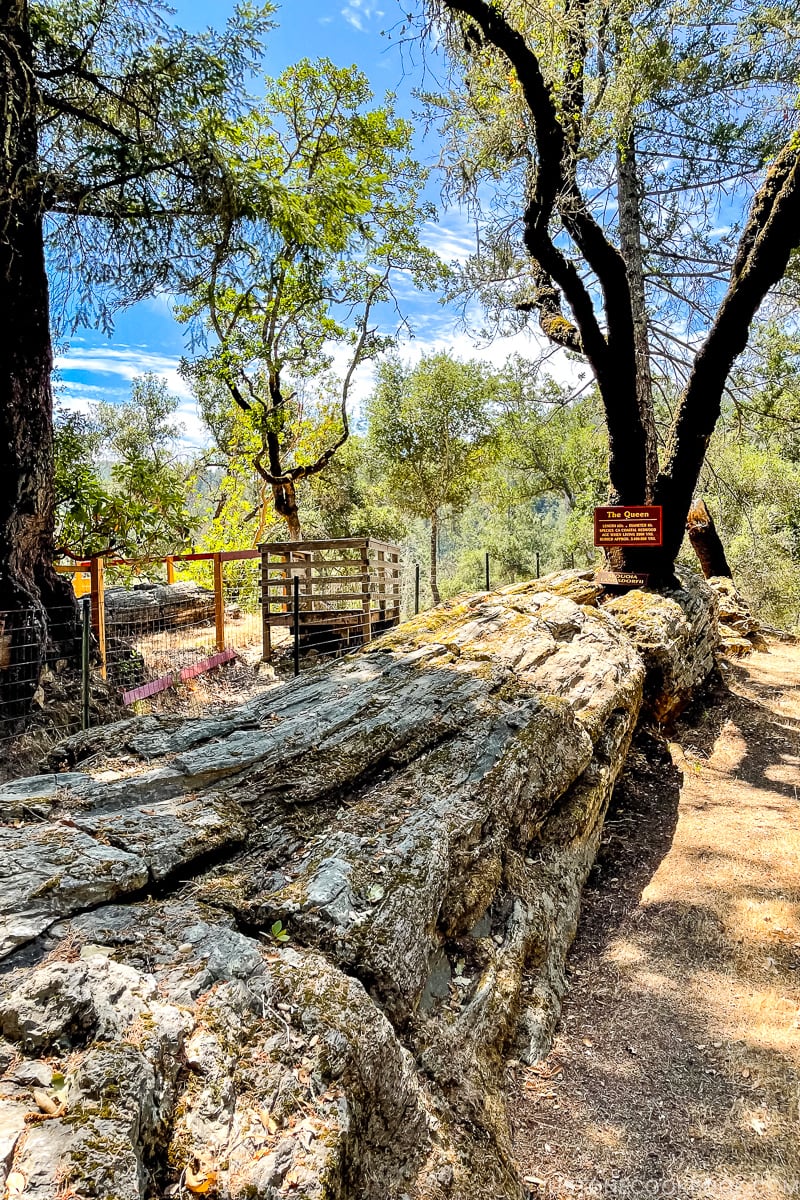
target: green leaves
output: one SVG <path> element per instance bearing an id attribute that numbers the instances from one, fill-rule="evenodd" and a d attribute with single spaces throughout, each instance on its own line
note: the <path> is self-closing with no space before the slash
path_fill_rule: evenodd
<path id="1" fill-rule="evenodd" d="M 378 332 L 377 307 L 399 303 L 393 284 L 401 272 L 418 286 L 431 287 L 444 276 L 441 262 L 420 242 L 420 230 L 433 211 L 420 197 L 426 174 L 409 157 L 411 127 L 394 116 L 390 102 L 374 107 L 366 78 L 355 68 L 341 68 L 324 59 L 300 61 L 266 84 L 265 99 L 219 130 L 219 147 L 226 167 L 227 205 L 198 231 L 199 269 L 184 275 L 182 289 L 189 299 L 180 311 L 202 351 L 183 367 L 205 407 L 214 407 L 218 429 L 223 408 L 237 407 L 256 438 L 252 458 L 262 476 L 277 487 L 287 473 L 294 482 L 322 470 L 348 435 L 347 401 L 350 379 L 356 366 L 381 354 L 390 339 Z M 330 368 L 339 349 L 342 378 L 336 390 Z"/>
<path id="2" fill-rule="evenodd" d="M 369 445 L 385 474 L 387 488 L 401 510 L 419 516 L 430 516 L 445 504 L 457 508 L 465 502 L 478 472 L 486 462 L 486 453 L 493 434 L 491 404 L 497 390 L 497 381 L 483 364 L 476 361 L 462 363 L 442 353 L 424 357 L 415 368 L 407 368 L 397 359 L 390 359 L 379 368 L 377 389 L 368 404 Z"/>
<path id="3" fill-rule="evenodd" d="M 98 404 L 89 415 L 57 412 L 55 430 L 56 547 L 60 553 L 68 552 L 80 558 L 105 553 L 133 557 L 177 551 L 186 541 L 194 523 L 189 511 L 189 470 L 176 451 L 180 428 L 171 419 L 179 403 L 153 375 L 146 375 L 133 381 L 130 399 L 123 405 Z"/>
<path id="4" fill-rule="evenodd" d="M 225 166 L 218 151 L 218 135 L 245 107 L 245 85 L 259 65 L 274 5 L 240 4 L 221 32 L 188 33 L 169 22 L 170 8 L 147 0 L 32 0 L 29 17 L 37 70 L 38 167 L 45 209 L 51 214 L 47 229 L 51 272 L 59 276 L 54 315 L 58 328 L 93 322 L 109 326 L 114 308 L 159 289 L 175 287 L 198 221 L 209 211 L 219 211 L 225 204 Z"/>

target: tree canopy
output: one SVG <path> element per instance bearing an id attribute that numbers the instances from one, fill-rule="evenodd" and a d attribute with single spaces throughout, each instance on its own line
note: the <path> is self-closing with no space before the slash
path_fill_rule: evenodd
<path id="1" fill-rule="evenodd" d="M 129 398 L 121 404 L 103 402 L 93 405 L 88 413 L 56 411 L 55 440 L 56 553 L 78 559 L 110 554 L 136 558 L 177 552 L 185 542 L 195 521 L 189 513 L 191 472 L 188 463 L 181 457 L 179 441 L 183 428 L 173 419 L 179 402 L 153 374 L 133 379 Z"/>
<path id="2" fill-rule="evenodd" d="M 587 359 L 597 380 L 609 432 L 609 465 L 613 497 L 623 504 L 660 503 L 665 506 L 665 544 L 661 552 L 638 550 L 622 557 L 659 579 L 668 579 L 731 366 L 744 348 L 757 307 L 783 276 L 800 232 L 800 174 L 792 89 L 788 110 L 774 104 L 774 119 L 754 124 L 757 107 L 786 94 L 794 70 L 796 34 L 790 13 L 764 8 L 717 6 L 589 6 L 581 0 L 539 8 L 526 3 L 487 4 L 482 0 L 443 0 L 429 9 L 444 27 L 452 55 L 465 64 L 475 115 L 464 117 L 469 135 L 482 124 L 487 136 L 476 141 L 477 161 L 467 163 L 475 178 L 512 180 L 526 256 L 524 274 L 515 280 L 517 309 L 535 313 L 547 338 Z M 649 174 L 659 181 L 652 210 L 653 248 L 668 263 L 679 238 L 686 259 L 693 229 L 714 240 L 708 196 L 724 194 L 726 162 L 736 153 L 743 155 L 735 174 L 744 189 L 752 189 L 755 170 L 761 179 L 726 257 L 718 230 L 715 245 L 730 274 L 724 280 L 716 266 L 710 277 L 710 304 L 700 337 L 690 335 L 680 398 L 659 468 L 656 452 L 651 371 L 642 296 L 647 208 L 642 203 L 643 174 L 635 162 L 637 120 L 662 163 Z M 695 262 L 673 298 L 688 306 L 699 277 Z M 493 143 L 490 118 L 499 111 L 502 120 Z M 495 275 L 508 279 L 509 254 Z M 665 196 L 685 196 L 671 211 Z M 625 193 L 625 164 L 635 166 Z M 683 149 L 672 158 L 670 138 Z M 667 290 L 671 285 L 663 267 L 660 276 Z M 611 181 L 600 187 L 603 169 Z"/>
<path id="3" fill-rule="evenodd" d="M 291 538 L 300 536 L 296 483 L 322 470 L 349 435 L 348 394 L 354 370 L 392 342 L 387 323 L 404 324 L 394 282 L 401 273 L 419 287 L 432 287 L 443 275 L 436 256 L 419 241 L 422 223 L 433 215 L 432 206 L 420 198 L 425 175 L 410 156 L 411 127 L 393 115 L 390 99 L 374 108 L 366 77 L 355 68 L 338 68 L 328 60 L 313 63 L 305 59 L 266 83 L 264 100 L 217 134 L 226 163 L 233 205 L 205 222 L 197 248 L 198 269 L 187 274 L 182 285 L 190 297 L 180 310 L 204 349 L 183 367 L 207 411 L 237 407 L 254 434 L 253 466 L 272 489 L 276 510 L 287 522 Z M 323 439 L 297 438 L 303 409 L 331 394 L 331 367 L 339 351 L 338 428 L 326 430 Z"/>
<path id="4" fill-rule="evenodd" d="M 456 511 L 465 504 L 492 432 L 490 402 L 497 383 L 480 361 L 461 362 L 443 353 L 423 357 L 415 367 L 406 367 L 396 356 L 379 365 L 378 385 L 368 405 L 369 445 L 382 471 L 389 494 L 401 510 L 430 520 L 430 582 L 434 604 L 440 600 L 437 578 L 438 530 L 440 511 L 445 505 Z"/>

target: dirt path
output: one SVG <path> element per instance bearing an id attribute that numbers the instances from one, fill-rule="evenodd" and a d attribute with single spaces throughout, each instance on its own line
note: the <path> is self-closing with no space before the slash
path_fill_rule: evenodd
<path id="1" fill-rule="evenodd" d="M 570 965 L 570 988 L 556 1045 L 544 1064 L 512 1071 L 510 1106 L 514 1116 L 516 1149 L 533 1198 L 678 1196 L 682 1200 L 769 1200 L 800 1195 L 800 646 L 777 645 L 728 671 L 732 693 L 719 695 L 693 724 L 683 724 L 667 758 L 654 742 L 641 748 L 618 792 L 600 862 L 594 871 Z"/>

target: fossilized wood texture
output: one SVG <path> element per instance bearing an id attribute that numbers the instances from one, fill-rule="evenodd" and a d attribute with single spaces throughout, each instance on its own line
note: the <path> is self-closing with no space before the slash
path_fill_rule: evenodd
<path id="1" fill-rule="evenodd" d="M 574 572 L 457 603 L 422 615 L 330 669 L 273 689 L 243 707 L 203 720 L 135 718 L 73 738 L 52 759 L 72 769 L 1 787 L 0 927 L 5 971 L 1 997 L 0 1176 L 12 1170 L 26 1200 L 50 1200 L 67 1180 L 76 1194 L 118 1200 L 180 1195 L 187 1181 L 219 1198 L 315 1197 L 390 1200 L 521 1196 L 500 1089 L 505 1056 L 540 1054 L 552 1032 L 564 986 L 563 966 L 607 804 L 647 693 L 652 712 L 663 716 L 709 668 L 715 636 L 711 595 L 700 581 L 666 598 L 635 593 L 599 608 L 597 588 L 586 575 Z M 54 1094 L 56 1112 L 31 1123 L 34 1086 Z"/>

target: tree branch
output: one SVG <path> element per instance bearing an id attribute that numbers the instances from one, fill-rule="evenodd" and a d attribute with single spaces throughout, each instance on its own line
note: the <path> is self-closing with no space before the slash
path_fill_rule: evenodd
<path id="1" fill-rule="evenodd" d="M 791 252 L 800 242 L 800 135 L 796 131 L 777 156 L 754 200 L 740 240 L 728 288 L 713 325 L 696 357 L 672 426 L 665 466 L 656 486 L 656 502 L 676 506 L 682 503 L 684 491 L 698 476 L 712 432 L 720 413 L 725 382 L 735 360 L 746 347 L 751 323 L 759 306 L 771 287 L 780 280 L 787 266 Z"/>

